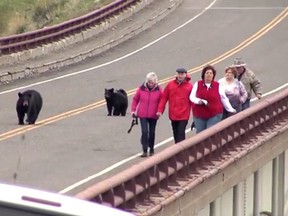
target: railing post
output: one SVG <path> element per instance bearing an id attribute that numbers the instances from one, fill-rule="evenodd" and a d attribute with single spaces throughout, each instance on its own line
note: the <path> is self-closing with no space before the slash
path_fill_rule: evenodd
<path id="1" fill-rule="evenodd" d="M 273 216 L 277 216 L 277 158 L 274 158 L 272 162 L 272 214 Z"/>
<path id="2" fill-rule="evenodd" d="M 240 187 L 238 183 L 237 185 L 233 186 L 233 216 L 240 216 L 240 190 L 239 186 Z"/>
<path id="3" fill-rule="evenodd" d="M 209 209 L 210 213 L 209 216 L 216 216 L 216 202 L 215 204 L 216 200 L 214 200 L 214 201 L 210 203 L 210 211 Z"/>
<path id="4" fill-rule="evenodd" d="M 258 170 L 254 172 L 254 178 L 253 193 L 254 191 L 253 200 L 253 215 L 258 215 L 260 210 L 259 205 L 260 193 L 259 195 L 260 191 L 259 176 L 259 170 Z"/>
<path id="5" fill-rule="evenodd" d="M 284 216 L 284 209 L 285 191 L 284 193 L 285 185 L 285 152 L 282 152 L 278 157 L 278 210 L 277 208 L 278 214 L 280 216 Z"/>

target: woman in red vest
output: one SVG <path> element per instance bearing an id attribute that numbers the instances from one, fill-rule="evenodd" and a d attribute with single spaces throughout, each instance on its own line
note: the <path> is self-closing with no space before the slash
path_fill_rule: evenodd
<path id="1" fill-rule="evenodd" d="M 190 99 L 193 104 L 193 118 L 196 130 L 196 134 L 204 130 L 221 121 L 222 117 L 223 109 L 223 105 L 228 112 L 235 113 L 236 111 L 231 105 L 228 99 L 222 86 L 218 82 L 214 80 L 216 75 L 216 71 L 214 67 L 210 65 L 206 65 L 202 70 L 201 77 L 202 79 L 198 81 L 194 84 L 190 95 Z"/>

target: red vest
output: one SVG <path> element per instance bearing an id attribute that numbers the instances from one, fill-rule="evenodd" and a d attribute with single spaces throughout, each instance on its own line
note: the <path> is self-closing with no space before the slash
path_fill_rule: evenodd
<path id="1" fill-rule="evenodd" d="M 198 87 L 196 93 L 196 97 L 202 99 L 207 100 L 208 104 L 206 107 L 206 105 L 202 105 L 194 104 L 193 109 L 193 115 L 198 118 L 207 119 L 208 119 L 222 113 L 223 111 L 223 106 L 221 101 L 221 97 L 219 93 L 219 83 L 213 80 L 209 88 L 207 88 L 207 87 L 203 81 L 204 80 L 200 80 L 199 82 L 198 80 Z"/>

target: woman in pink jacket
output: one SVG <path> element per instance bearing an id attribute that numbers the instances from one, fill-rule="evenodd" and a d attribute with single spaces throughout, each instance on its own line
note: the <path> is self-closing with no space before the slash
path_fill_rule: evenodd
<path id="1" fill-rule="evenodd" d="M 147 157 L 148 147 L 150 156 L 154 154 L 155 134 L 156 126 L 158 118 L 156 114 L 158 105 L 162 94 L 162 89 L 158 84 L 157 75 L 153 72 L 149 72 L 146 77 L 146 81 L 137 89 L 136 93 L 133 98 L 132 102 L 131 111 L 131 115 L 134 116 L 134 115 L 138 116 L 140 120 L 141 130 L 142 135 L 141 136 L 141 141 L 143 152 L 142 157 Z"/>

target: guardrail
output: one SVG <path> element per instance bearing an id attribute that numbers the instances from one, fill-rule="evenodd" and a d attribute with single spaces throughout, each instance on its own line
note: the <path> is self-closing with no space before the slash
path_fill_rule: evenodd
<path id="1" fill-rule="evenodd" d="M 28 49 L 34 48 L 41 45 L 57 41 L 66 37 L 80 32 L 91 27 L 96 25 L 100 23 L 104 20 L 122 11 L 142 0 L 117 0 L 117 1 L 85 15 L 65 22 L 60 24 L 29 32 L 21 34 L 5 37 L 0 38 L 0 55 L 10 54 L 10 53 L 22 51 Z"/>
<path id="2" fill-rule="evenodd" d="M 245 156 L 252 150 L 260 145 L 263 140 L 269 140 L 269 136 L 274 135 L 286 125 L 288 121 L 288 88 L 271 98 L 265 99 L 248 109 L 239 113 L 196 135 L 177 144 L 167 148 L 163 151 L 129 168 L 110 178 L 90 187 L 75 196 L 79 198 L 107 205 L 124 209 L 135 209 L 139 203 L 145 203 L 150 208 L 144 215 L 150 215 L 161 210 L 161 205 L 166 205 L 174 201 L 185 193 L 185 190 L 190 190 L 208 178 L 216 174 L 232 163 Z M 151 198 L 154 195 L 161 199 L 155 202 L 155 197 Z"/>

